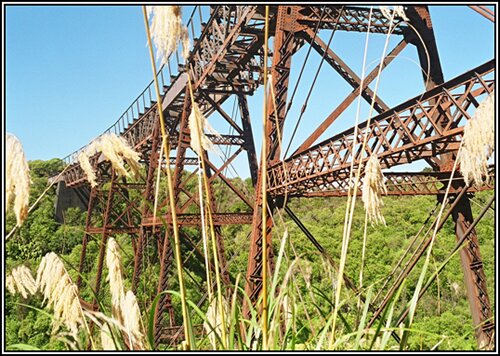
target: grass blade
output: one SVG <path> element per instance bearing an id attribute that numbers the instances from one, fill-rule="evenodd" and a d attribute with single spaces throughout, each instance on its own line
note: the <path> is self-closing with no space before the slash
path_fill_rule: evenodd
<path id="1" fill-rule="evenodd" d="M 363 333 L 368 311 L 372 293 L 372 287 L 371 285 L 368 289 L 366 299 L 364 304 L 363 313 L 361 319 L 359 323 L 357 335 L 355 345 L 355 349 L 358 350 L 359 348 L 361 337 Z"/>

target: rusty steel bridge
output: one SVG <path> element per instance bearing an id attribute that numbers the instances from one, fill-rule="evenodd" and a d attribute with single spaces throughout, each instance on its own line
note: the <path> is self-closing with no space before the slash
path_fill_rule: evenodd
<path id="1" fill-rule="evenodd" d="M 333 260 L 286 203 L 290 198 L 307 197 L 347 196 L 350 166 L 366 162 L 370 154 L 378 154 L 383 170 L 422 160 L 433 169 L 428 172 L 385 172 L 389 195 L 434 195 L 442 201 L 464 131 L 464 126 L 480 99 L 495 89 L 495 59 L 468 70 L 447 82 L 444 78 L 428 6 L 408 6 L 404 9 L 409 22 L 396 17 L 393 24 L 377 9 L 373 9 L 370 31 L 375 34 L 387 34 L 399 40 L 379 65 L 383 71 L 408 46 L 415 46 L 426 91 L 393 107 L 389 106 L 368 87 L 377 78 L 378 66 L 362 79 L 318 36 L 322 31 L 354 33 L 367 31 L 370 11 L 364 7 L 343 5 L 287 6 L 270 6 L 269 35 L 272 39 L 270 76 L 274 99 L 267 115 L 265 138 L 268 179 L 267 198 L 270 211 L 284 209 L 317 249 L 333 264 Z M 223 184 L 245 208 L 237 213 L 219 210 L 213 198 L 211 204 L 223 281 L 230 284 L 222 226 L 251 224 L 250 247 L 245 289 L 254 302 L 262 289 L 262 197 L 259 188 L 253 194 L 239 187 L 225 174 L 237 157 L 247 162 L 253 186 L 258 186 L 261 177 L 256 152 L 247 98 L 263 84 L 264 46 L 264 6 L 195 6 L 187 24 L 194 45 L 185 64 L 175 52 L 157 74 L 163 92 L 161 103 L 156 102 L 152 81 L 108 131 L 121 135 L 140 153 L 145 170 L 141 177 L 132 181 L 117 177 L 110 163 L 98 154 L 90 159 L 97 172 L 98 186 L 91 189 L 74 153 L 64 159 L 68 166 L 58 184 L 78 195 L 88 210 L 79 269 L 82 274 L 93 274 L 85 283 L 80 276 L 76 284 L 91 283 L 98 294 L 101 287 L 106 240 L 115 234 L 128 234 L 134 251 L 132 290 L 136 292 L 144 267 L 144 254 L 148 244 L 155 244 L 160 268 L 156 291 L 167 290 L 173 262 L 173 248 L 169 238 L 172 222 L 166 197 L 158 203 L 161 215 L 153 219 L 152 205 L 141 201 L 153 202 L 157 169 L 172 169 L 179 226 L 201 226 L 197 195 L 187 190 L 187 184 L 195 179 L 199 163 L 190 148 L 188 117 L 191 109 L 186 70 L 190 69 L 195 99 L 206 116 L 216 114 L 232 133 L 209 137 L 215 146 L 236 148 L 221 162 L 204 152 L 211 197 L 215 194 L 214 183 Z M 311 48 L 353 88 L 341 102 L 290 155 L 282 159 L 281 145 L 283 129 L 293 94 L 289 84 L 293 56 L 303 47 Z M 493 182 L 478 188 L 466 186 L 460 174 L 456 172 L 450 188 L 449 208 L 445 214 L 454 220 L 457 241 L 469 243 L 459 252 L 478 345 L 494 348 L 494 324 L 475 226 L 484 214 L 474 217 L 470 205 L 471 196 L 478 190 L 494 189 Z M 357 133 L 353 127 L 318 142 L 323 134 L 358 97 L 358 93 L 376 112 L 369 122 L 360 122 Z M 163 294 L 155 311 L 155 343 L 160 344 L 182 335 L 182 330 L 175 323 L 171 296 Z M 173 154 L 158 167 L 161 139 L 158 110 L 164 113 Z M 398 284 L 397 279 L 378 305 L 370 305 L 372 315 L 371 326 L 380 315 Z M 101 240 L 96 266 L 87 257 L 87 247 L 90 235 Z M 273 269 L 272 220 L 267 220 L 268 268 Z M 180 228 L 182 243 L 199 250 L 200 241 L 194 241 Z M 231 98 L 236 101 L 238 115 L 228 113 L 221 106 Z M 470 6 L 488 20 L 494 21 L 494 15 L 484 6 Z M 361 142 L 366 132 L 368 136 L 367 157 L 353 143 Z M 410 271 L 428 246 L 428 240 L 421 247 L 415 260 L 409 262 Z M 348 288 L 357 289 L 348 277 L 343 276 Z M 96 300 L 83 302 L 90 308 L 97 308 Z M 489 173 L 493 179 L 495 167 L 491 165 Z"/>

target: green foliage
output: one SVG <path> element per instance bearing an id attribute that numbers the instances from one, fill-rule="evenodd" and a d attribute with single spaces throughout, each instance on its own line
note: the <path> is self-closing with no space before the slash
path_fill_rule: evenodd
<path id="1" fill-rule="evenodd" d="M 283 211 L 283 223 L 277 214 L 272 235 L 276 257 L 286 228 L 289 237 L 284 245 L 282 266 L 276 271 L 280 284 L 293 264 L 293 270 L 285 285 L 279 285 L 280 293 L 289 297 L 293 308 L 294 321 L 288 332 L 275 339 L 275 347 L 279 349 L 314 349 L 324 336 L 324 345 L 328 344 L 329 330 L 324 326 L 331 322 L 337 273 L 314 247 L 303 233 Z M 408 343 L 408 350 L 477 350 L 459 256 L 457 254 L 448 264 L 418 304 Z M 28 217 L 24 224 L 5 245 L 7 271 L 22 263 L 35 271 L 42 256 L 51 250 L 62 257 L 73 280 L 76 281 L 82 246 L 86 212 L 73 208 L 64 212 L 64 225 L 54 221 L 55 188 L 52 188 Z M 362 288 L 365 294 L 371 286 L 373 298 L 436 204 L 435 197 L 421 196 L 417 197 L 384 197 L 383 213 L 388 225 L 368 226 L 366 254 Z M 340 257 L 346 202 L 345 198 L 295 198 L 288 205 L 337 264 Z M 6 292 L 5 309 L 5 333 L 6 345 L 26 345 L 43 350 L 59 350 L 68 348 L 62 341 L 51 335 L 50 317 L 18 304 L 27 302 Z M 337 322 L 337 335 L 344 337 L 337 345 L 337 349 L 362 349 L 377 348 L 380 341 L 375 342 L 360 331 L 358 323 L 363 314 L 363 305 L 359 310 L 356 304 L 357 296 L 345 286 L 342 290 L 341 321 Z M 157 295 L 159 270 L 158 243 L 149 239 L 145 246 L 141 278 L 137 287 L 137 299 L 147 325 L 150 317 L 150 305 Z M 248 263 L 250 225 L 229 225 L 222 228 L 229 271 L 233 281 L 238 274 L 245 277 Z M 183 243 L 182 248 L 188 299 L 194 303 L 201 299 L 206 289 L 204 260 L 202 255 L 192 251 L 192 246 Z M 360 268 L 363 240 L 364 210 L 359 199 L 356 205 L 345 273 L 357 286 Z M 494 214 L 491 210 L 476 227 L 487 280 L 494 281 Z M 80 296 L 90 302 L 94 297 L 92 290 L 101 240 L 100 234 L 88 236 L 84 279 Z M 63 166 L 60 160 L 30 162 L 32 181 L 31 204 L 46 189 L 48 178 Z M 433 249 L 427 277 L 448 256 L 456 241 L 453 222 L 450 217 L 439 234 Z M 214 180 L 214 199 L 220 212 L 249 212 L 249 207 L 239 199 L 220 180 Z M 134 266 L 134 255 L 130 234 L 121 234 L 115 237 L 121 249 L 126 290 L 130 288 Z M 393 319 L 397 318 L 412 296 L 422 265 L 420 261 L 413 272 L 407 277 L 394 306 Z M 471 202 L 474 216 L 478 214 L 493 192 L 476 193 Z M 179 325 L 182 321 L 179 296 L 171 292 L 175 322 Z M 193 325 L 201 324 L 208 305 L 206 301 L 198 307 L 202 314 L 193 312 L 191 318 Z M 183 228 L 182 232 L 197 244 L 201 239 L 200 231 L 194 228 Z M 250 180 L 233 179 L 232 183 L 239 188 L 253 191 Z M 176 275 L 172 267 L 167 290 L 179 290 Z M 99 299 L 108 310 L 110 305 L 108 288 L 102 288 Z M 184 186 L 186 190 L 197 194 L 197 175 Z M 16 224 L 12 213 L 8 213 L 5 220 L 6 233 Z M 397 349 L 398 345 L 390 336 L 384 343 L 384 349 Z M 243 343 L 239 335 L 234 341 L 236 347 L 243 349 L 251 346 Z M 161 180 L 160 200 L 165 198 L 166 184 Z M 238 293 L 239 303 L 235 313 L 240 314 L 241 300 L 245 298 L 242 291 Z M 130 190 L 131 200 L 140 201 L 139 192 Z M 36 297 L 29 301 L 36 307 L 41 307 L 41 299 Z M 198 340 L 200 347 L 210 348 L 210 342 Z M 495 298 L 490 281 L 490 301 L 494 306 Z M 188 201 L 187 195 L 181 194 L 180 200 Z M 379 303 L 384 296 L 383 292 L 374 303 Z M 236 336 L 240 327 L 232 326 Z M 108 274 L 104 267 L 103 282 Z M 197 213 L 196 208 L 191 208 L 190 213 Z M 280 314 L 273 314 L 277 321 Z M 98 225 L 100 217 L 93 221 Z M 368 311 L 367 320 L 372 316 Z"/>
<path id="2" fill-rule="evenodd" d="M 78 209 L 67 209 L 66 214 L 66 224 L 59 225 L 54 219 L 55 185 L 37 205 L 23 224 L 5 244 L 7 271 L 20 264 L 28 266 L 35 274 L 40 260 L 47 253 L 52 251 L 60 255 L 70 254 L 68 260 L 75 265 L 78 265 L 80 253 L 71 254 L 72 250 L 81 243 L 82 235 L 84 228 L 85 215 Z M 15 304 L 27 302 L 19 296 L 13 296 L 6 292 L 6 345 L 26 344 L 37 348 L 51 350 L 63 350 L 67 348 L 64 342 L 51 335 L 51 321 L 48 316 L 31 309 Z M 33 204 L 48 186 L 48 178 L 58 173 L 63 167 L 63 162 L 57 158 L 47 161 L 38 160 L 29 162 L 31 179 L 30 204 Z M 16 224 L 12 212 L 6 215 L 6 230 L 7 234 Z M 40 296 L 29 300 L 37 307 L 42 307 L 42 302 Z"/>

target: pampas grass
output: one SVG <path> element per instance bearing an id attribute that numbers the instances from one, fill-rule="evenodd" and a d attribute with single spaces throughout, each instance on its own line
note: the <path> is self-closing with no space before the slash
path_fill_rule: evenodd
<path id="1" fill-rule="evenodd" d="M 91 186 L 91 187 L 95 187 L 97 186 L 96 175 L 90 163 L 90 159 L 89 154 L 90 150 L 82 150 L 78 155 L 77 159 Z"/>
<path id="2" fill-rule="evenodd" d="M 182 56 L 185 62 L 187 62 L 190 52 L 190 42 L 188 30 L 185 26 L 182 31 L 182 36 L 181 40 L 183 49 L 182 52 Z"/>
<path id="3" fill-rule="evenodd" d="M 124 162 L 125 160 L 136 177 L 139 172 L 140 165 L 139 164 L 140 156 L 128 143 L 123 137 L 111 133 L 101 136 L 97 144 L 97 150 L 102 152 L 102 153 L 112 164 L 114 168 L 120 176 L 130 176 L 124 166 Z"/>
<path id="4" fill-rule="evenodd" d="M 123 269 L 117 243 L 114 238 L 110 238 L 107 244 L 106 255 L 106 263 L 108 270 L 108 278 L 110 289 L 111 297 L 112 313 L 113 317 L 123 323 L 123 320 L 121 310 L 124 297 Z"/>
<path id="5" fill-rule="evenodd" d="M 68 335 L 77 340 L 78 331 L 85 325 L 90 338 L 90 332 L 86 324 L 85 315 L 101 328 L 100 334 L 102 347 L 106 350 L 116 350 L 116 344 L 112 341 L 110 325 L 120 331 L 123 336 L 122 340 L 126 342 L 130 349 L 139 350 L 145 350 L 146 346 L 144 329 L 141 318 L 141 313 L 134 293 L 130 291 L 124 294 L 123 271 L 118 245 L 114 239 L 110 238 L 107 245 L 106 261 L 110 286 L 112 310 L 113 317 L 109 317 L 102 313 L 88 310 L 84 312 L 80 303 L 78 290 L 77 286 L 73 283 L 62 262 L 56 254 L 51 252 L 43 257 L 38 268 L 36 281 L 27 267 L 21 265 L 12 270 L 12 274 L 6 277 L 6 286 L 10 293 L 15 294 L 16 290 L 25 298 L 40 291 L 44 297 L 42 302 L 53 308 L 54 321 L 52 333 L 58 332 L 59 337 L 67 334 L 59 330 L 60 326 L 65 325 L 69 331 Z M 71 347 L 76 348 L 71 340 L 64 339 Z"/>
<path id="6" fill-rule="evenodd" d="M 285 294 L 282 300 L 281 306 L 284 319 L 284 327 L 286 331 L 289 327 L 292 321 L 293 317 L 293 308 L 290 297 L 286 294 Z"/>
<path id="7" fill-rule="evenodd" d="M 182 31 L 180 8 L 166 8 L 167 12 L 163 14 L 163 19 L 160 18 L 160 7 L 150 7 L 146 12 L 146 7 L 142 6 L 147 36 L 155 88 L 158 103 L 161 103 L 161 98 L 155 61 L 153 57 L 153 45 L 151 37 L 151 31 L 156 38 L 162 38 L 167 40 L 166 50 L 160 49 L 165 44 L 160 41 L 156 41 L 158 51 L 157 56 L 162 56 L 162 62 L 168 60 L 169 55 L 166 51 L 171 51 L 168 44 L 173 42 L 176 47 L 178 38 Z M 179 230 L 177 220 L 177 215 L 175 207 L 173 181 L 170 169 L 167 169 L 167 181 L 172 217 L 172 221 L 174 240 L 174 254 L 176 263 L 181 301 L 182 314 L 186 345 L 186 349 L 190 349 L 192 336 L 189 331 L 189 318 L 185 290 L 184 279 L 182 271 L 182 263 L 180 247 Z M 170 148 L 168 144 L 169 137 L 166 131 L 163 113 L 163 110 L 158 110 L 163 141 L 164 154 L 168 159 L 170 152 Z M 150 17 L 154 14 L 153 24 L 154 30 L 150 31 L 148 17 L 147 11 Z M 175 22 L 174 31 L 170 32 L 168 22 Z M 192 90 L 189 77 L 189 72 L 187 70 L 188 82 L 191 93 L 191 100 L 193 100 Z M 155 197 L 157 197 L 159 187 L 157 185 Z M 155 198 L 154 207 L 158 206 Z M 164 26 L 159 26 L 159 20 Z M 168 15 L 168 11 L 174 12 Z M 154 339 L 150 342 L 154 343 Z"/>
<path id="8" fill-rule="evenodd" d="M 405 13 L 404 8 L 403 6 L 394 6 L 393 8 L 394 14 L 390 12 L 392 11 L 386 6 L 380 6 L 380 10 L 384 16 L 385 17 L 390 20 L 391 20 L 393 16 L 401 18 L 405 21 L 409 21 Z"/>
<path id="9" fill-rule="evenodd" d="M 6 195 L 6 203 L 5 207 L 8 212 L 11 201 L 14 200 L 14 210 L 16 217 L 17 225 L 21 225 L 27 216 L 29 203 L 30 182 L 29 169 L 24 153 L 22 145 L 18 139 L 14 135 L 7 133 L 6 150 L 6 185 L 5 189 Z"/>
<path id="10" fill-rule="evenodd" d="M 58 258 L 55 253 L 52 252 L 45 255 L 42 259 L 37 271 L 36 284 L 44 296 L 44 301 L 49 299 L 51 295 L 53 289 L 58 280 L 59 276 L 64 272 L 63 266 L 59 263 L 57 263 Z"/>
<path id="11" fill-rule="evenodd" d="M 16 294 L 15 282 L 11 274 L 6 277 L 6 287 L 8 291 L 12 294 Z"/>
<path id="12" fill-rule="evenodd" d="M 30 270 L 24 265 L 20 265 L 12 270 L 11 275 L 7 276 L 6 282 L 6 286 L 9 291 L 13 294 L 17 292 L 21 294 L 25 300 L 29 295 L 34 295 L 37 291 L 37 287 L 34 279 L 32 275 Z"/>
<path id="13" fill-rule="evenodd" d="M 384 178 L 379 161 L 376 155 L 372 155 L 368 161 L 365 168 L 365 175 L 362 190 L 362 200 L 368 217 L 372 224 L 375 223 L 382 222 L 385 226 L 385 220 L 381 213 L 381 209 L 383 205 L 381 198 L 382 191 L 387 194 L 387 190 L 384 182 Z"/>
<path id="14" fill-rule="evenodd" d="M 133 149 L 123 137 L 110 133 L 101 136 L 90 144 L 86 149 L 81 151 L 78 155 L 78 161 L 90 184 L 93 187 L 97 186 L 96 175 L 94 170 L 91 165 L 89 158 L 101 151 L 105 158 L 110 161 L 113 167 L 119 176 L 130 176 L 129 172 L 126 169 L 124 163 L 126 162 L 133 174 L 137 177 L 139 173 L 140 166 L 139 162 L 140 158 L 140 154 Z"/>
<path id="15" fill-rule="evenodd" d="M 132 349 L 139 350 L 146 350 L 145 343 L 144 334 L 141 330 L 141 313 L 135 296 L 133 292 L 129 290 L 125 295 L 124 299 L 122 300 L 122 304 L 121 308 L 123 317 L 123 322 L 129 338 L 129 344 Z"/>
<path id="16" fill-rule="evenodd" d="M 112 351 L 116 350 L 116 347 L 111 336 L 111 332 L 109 327 L 108 324 L 104 324 L 101 328 L 100 333 L 101 342 L 101 346 L 102 350 L 112 350 Z"/>
<path id="17" fill-rule="evenodd" d="M 481 186 L 484 182 L 489 183 L 488 166 L 487 162 L 493 151 L 495 146 L 494 109 L 494 90 L 486 99 L 482 101 L 474 113 L 472 119 L 467 122 L 464 128 L 463 143 L 458 159 L 460 166 L 460 170 L 467 185 L 474 183 L 477 186 Z"/>
<path id="18" fill-rule="evenodd" d="M 146 6 L 148 15 L 151 22 L 151 37 L 157 49 L 157 60 L 161 60 L 161 65 L 166 63 L 170 54 L 177 50 L 178 42 L 182 39 L 184 45 L 184 33 L 182 23 L 182 12 L 180 6 Z"/>
<path id="19" fill-rule="evenodd" d="M 214 151 L 215 147 L 208 137 L 206 136 L 205 132 L 215 135 L 220 136 L 218 132 L 212 128 L 207 119 L 202 113 L 200 109 L 197 104 L 193 101 L 193 105 L 189 119 L 189 128 L 191 137 L 191 141 L 190 145 L 193 150 L 201 157 L 203 150 Z"/>
<path id="20" fill-rule="evenodd" d="M 206 314 L 206 319 L 203 324 L 203 326 L 206 332 L 214 350 L 216 349 L 218 339 L 222 339 L 223 336 L 222 329 L 226 327 L 223 323 L 223 320 L 228 320 L 229 310 L 229 306 L 226 300 L 222 296 L 222 308 L 223 312 L 221 314 L 220 311 L 219 304 L 217 298 L 213 299 L 208 308 Z"/>
<path id="21" fill-rule="evenodd" d="M 65 324 L 70 331 L 75 337 L 78 331 L 85 323 L 83 312 L 78 295 L 78 289 L 71 279 L 62 262 L 56 254 L 52 252 L 43 257 L 37 272 L 36 284 L 39 290 L 43 292 L 44 298 L 44 302 L 48 300 L 47 305 L 53 305 L 55 321 L 53 325 L 53 332 L 56 332 L 61 324 Z"/>
<path id="22" fill-rule="evenodd" d="M 107 245 L 106 262 L 108 269 L 108 274 L 111 296 L 112 312 L 114 319 L 120 323 L 128 336 L 129 344 L 130 348 L 135 349 L 145 349 L 144 333 L 141 330 L 141 313 L 134 293 L 131 291 L 124 292 L 123 273 L 123 268 L 117 242 L 112 238 L 110 238 Z"/>

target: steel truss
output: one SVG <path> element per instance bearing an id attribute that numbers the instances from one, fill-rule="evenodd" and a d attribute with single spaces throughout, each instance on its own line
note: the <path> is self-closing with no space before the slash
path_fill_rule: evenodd
<path id="1" fill-rule="evenodd" d="M 323 30 L 364 32 L 368 30 L 369 8 L 333 5 L 297 6 L 270 6 L 270 34 L 273 38 L 271 78 L 273 97 L 269 98 L 265 134 L 269 211 L 285 208 L 300 227 L 300 219 L 284 205 L 288 198 L 345 196 L 351 184 L 348 179 L 351 162 L 355 167 L 366 162 L 370 155 L 377 154 L 384 170 L 423 159 L 432 167 L 433 172 L 385 172 L 389 195 L 435 195 L 442 200 L 463 134 L 463 126 L 477 106 L 480 97 L 494 91 L 494 59 L 444 83 L 430 16 L 426 6 L 406 6 L 405 12 L 423 40 L 425 47 L 406 23 L 396 18 L 394 25 L 378 10 L 373 10 L 371 17 L 371 33 L 387 34 L 392 27 L 391 35 L 401 39 L 381 63 L 382 71 L 409 45 L 415 45 L 425 78 L 426 90 L 420 95 L 391 108 L 368 87 L 378 73 L 378 66 L 362 80 L 315 32 Z M 173 169 L 176 209 L 182 236 L 184 226 L 201 226 L 198 195 L 193 189 L 198 171 L 198 158 L 189 150 L 190 136 L 187 119 L 191 109 L 186 70 L 190 68 L 195 100 L 206 116 L 217 114 L 233 133 L 209 137 L 215 146 L 236 148 L 220 163 L 206 151 L 203 156 L 210 188 L 207 193 L 214 221 L 224 283 L 230 285 L 230 281 L 221 226 L 228 225 L 252 224 L 246 290 L 252 301 L 256 301 L 262 287 L 262 197 L 259 188 L 252 193 L 235 184 L 226 174 L 233 161 L 245 151 L 253 186 L 259 187 L 261 176 L 258 167 L 247 98 L 263 83 L 264 6 L 240 6 L 210 5 L 208 19 L 199 6 L 195 7 L 187 25 L 195 44 L 187 63 L 181 63 L 174 55 L 158 74 L 163 86 L 161 109 L 165 114 L 172 155 L 159 163 L 161 137 L 158 119 L 159 104 L 151 96 L 151 83 L 108 131 L 122 135 L 141 155 L 145 170 L 141 178 L 131 181 L 118 177 L 103 156 L 92 156 L 91 163 L 98 171 L 98 187 L 92 189 L 88 200 L 88 212 L 79 269 L 80 273 L 95 275 L 93 287 L 99 295 L 107 238 L 117 234 L 128 234 L 134 250 L 132 289 L 136 292 L 142 276 L 146 249 L 153 246 L 160 269 L 157 293 L 168 289 L 172 266 L 171 217 L 167 198 L 161 194 L 156 214 L 153 205 L 158 170 Z M 352 91 L 288 158 L 280 159 L 293 54 L 306 44 L 310 46 L 352 87 Z M 449 193 L 454 200 L 450 213 L 455 223 L 457 240 L 469 242 L 460 254 L 478 343 L 481 348 L 494 349 L 492 316 L 477 238 L 467 193 L 494 188 L 493 183 L 477 188 L 466 187 L 457 171 Z M 374 105 L 377 116 L 359 125 L 357 133 L 351 128 L 318 143 L 318 139 L 360 94 L 363 99 Z M 163 293 L 155 311 L 155 341 L 157 345 L 182 334 L 175 320 L 171 298 Z M 87 185 L 82 168 L 74 160 L 76 152 L 67 158 L 68 168 L 62 178 L 68 187 Z M 237 213 L 221 210 L 214 197 L 221 185 L 247 209 Z M 96 269 L 86 257 L 90 237 L 100 240 Z M 267 236 L 269 271 L 273 270 L 272 219 L 267 219 Z M 239 112 L 239 118 L 224 111 L 222 105 L 231 98 L 235 99 Z M 200 241 L 184 235 L 183 241 L 196 249 Z M 360 151 L 360 143 L 366 133 L 369 137 L 365 153 Z M 97 309 L 96 300 L 83 302 L 90 308 Z M 432 62 L 428 69 L 425 49 Z M 83 279 L 78 277 L 78 286 L 83 289 Z M 380 309 L 371 308 L 375 318 Z M 488 174 L 494 179 L 494 165 Z M 186 166 L 194 166 L 194 171 L 187 171 Z M 311 239 L 317 248 L 326 252 Z"/>

